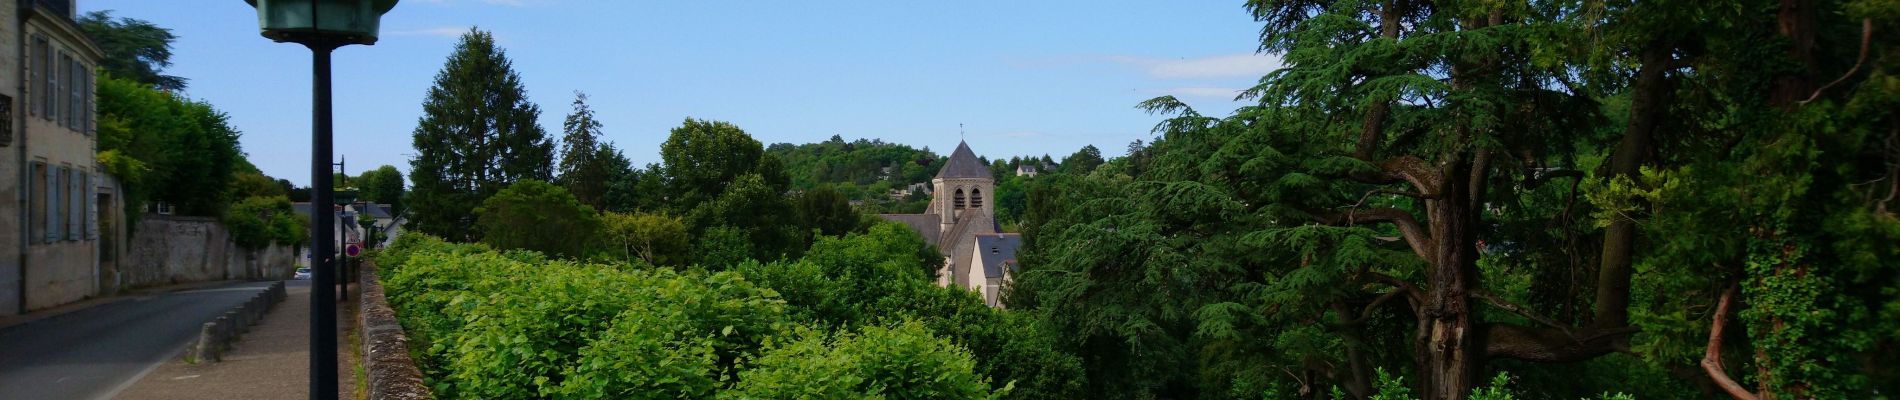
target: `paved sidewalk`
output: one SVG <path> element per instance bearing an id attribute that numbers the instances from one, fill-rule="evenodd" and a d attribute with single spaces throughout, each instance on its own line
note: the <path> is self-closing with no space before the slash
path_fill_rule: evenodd
<path id="1" fill-rule="evenodd" d="M 308 399 L 309 366 L 310 288 L 309 281 L 290 281 L 287 286 L 288 299 L 274 306 L 262 320 L 239 338 L 223 356 L 223 361 L 214 363 L 186 363 L 181 356 L 161 366 L 118 395 L 117 399 L 145 400 L 192 399 Z M 354 366 L 348 332 L 353 321 L 350 301 L 338 305 L 339 392 L 343 398 L 354 398 Z"/>

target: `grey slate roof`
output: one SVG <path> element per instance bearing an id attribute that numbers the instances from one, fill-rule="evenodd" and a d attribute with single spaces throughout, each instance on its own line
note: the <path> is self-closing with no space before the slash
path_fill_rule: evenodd
<path id="1" fill-rule="evenodd" d="M 1015 253 L 1021 244 L 1021 237 L 1017 234 L 1006 234 L 984 234 L 976 235 L 978 249 L 981 253 L 981 263 L 984 270 L 985 277 L 1000 279 L 1005 275 L 1005 271 L 1014 267 Z"/>
<path id="2" fill-rule="evenodd" d="M 384 220 L 391 219 L 391 216 L 389 212 L 389 206 L 377 204 L 369 204 L 358 208 L 359 208 L 370 217 L 377 220 Z"/>
<path id="3" fill-rule="evenodd" d="M 960 141 L 959 145 L 949 157 L 947 161 L 935 178 L 992 178 L 988 165 L 984 164 L 973 152 L 966 143 Z"/>
<path id="4" fill-rule="evenodd" d="M 879 214 L 878 217 L 891 221 L 902 222 L 921 235 L 928 244 L 934 246 L 938 245 L 941 226 L 940 214 Z"/>
<path id="5" fill-rule="evenodd" d="M 292 205 L 293 211 L 307 219 L 311 218 L 311 202 L 293 202 Z"/>

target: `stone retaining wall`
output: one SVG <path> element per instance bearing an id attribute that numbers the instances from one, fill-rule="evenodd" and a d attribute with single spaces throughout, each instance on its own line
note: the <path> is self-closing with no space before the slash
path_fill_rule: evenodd
<path id="1" fill-rule="evenodd" d="M 117 290 L 157 285 L 222 280 L 279 280 L 291 278 L 299 252 L 290 246 L 273 244 L 262 249 L 251 250 L 237 246 L 229 231 L 215 218 L 147 214 L 140 219 L 124 258 L 113 270 L 106 271 L 101 285 L 109 293 Z"/>
<path id="2" fill-rule="evenodd" d="M 368 398 L 372 400 L 395 399 L 427 399 L 432 397 L 430 390 L 424 383 L 422 374 L 410 356 L 406 334 L 386 301 L 374 263 L 364 262 L 359 275 L 359 293 L 358 325 L 362 333 L 362 350 Z"/>

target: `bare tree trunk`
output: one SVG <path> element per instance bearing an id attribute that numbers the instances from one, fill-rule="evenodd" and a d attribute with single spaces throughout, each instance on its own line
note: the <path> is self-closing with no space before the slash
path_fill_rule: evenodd
<path id="1" fill-rule="evenodd" d="M 1665 74 L 1670 67 L 1672 47 L 1658 41 L 1650 43 L 1644 50 L 1631 105 L 1632 114 L 1628 126 L 1609 163 L 1608 175 L 1634 178 L 1639 175 L 1641 167 L 1648 162 L 1654 141 L 1654 134 L 1665 111 L 1669 88 L 1665 81 Z M 1628 325 L 1628 310 L 1636 228 L 1634 220 L 1626 216 L 1617 216 L 1605 231 L 1598 276 L 1593 325 L 1599 327 L 1618 327 Z"/>
<path id="2" fill-rule="evenodd" d="M 1429 275 L 1429 290 L 1425 300 L 1425 324 L 1417 351 L 1423 352 L 1421 369 L 1424 398 L 1430 400 L 1460 400 L 1466 397 L 1474 383 L 1483 349 L 1477 342 L 1470 311 L 1469 292 L 1475 280 L 1471 274 L 1475 269 L 1476 253 L 1474 227 L 1477 221 L 1476 211 L 1471 200 L 1476 195 L 1466 181 L 1455 177 L 1470 176 L 1472 166 L 1467 160 L 1453 160 L 1445 164 L 1437 177 L 1441 191 L 1437 199 L 1427 201 L 1431 234 L 1436 240 Z"/>
<path id="3" fill-rule="evenodd" d="M 1769 103 L 1784 109 L 1795 107 L 1800 100 L 1807 98 L 1814 89 L 1814 85 L 1809 76 L 1817 69 L 1818 61 L 1813 54 L 1816 46 L 1816 35 L 1814 25 L 1814 7 L 1809 0 L 1781 0 L 1777 20 L 1778 33 L 1789 40 L 1788 56 L 1801 65 L 1803 73 L 1788 74 L 1777 77 L 1771 89 Z"/>
<path id="4" fill-rule="evenodd" d="M 1341 302 L 1336 302 L 1331 306 L 1341 319 L 1349 322 L 1340 327 L 1341 338 L 1345 343 L 1349 371 L 1344 382 L 1344 389 L 1351 398 L 1365 398 L 1371 395 L 1372 382 L 1370 376 L 1371 365 L 1365 360 L 1363 336 L 1358 333 L 1363 326 L 1362 315 L 1358 314 L 1350 307 Z"/>

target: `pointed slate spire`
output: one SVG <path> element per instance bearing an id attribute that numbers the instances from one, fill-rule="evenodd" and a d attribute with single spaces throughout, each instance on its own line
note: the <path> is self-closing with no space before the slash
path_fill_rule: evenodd
<path id="1" fill-rule="evenodd" d="M 963 178 L 993 178 L 988 166 L 981 162 L 965 142 L 960 141 L 959 145 L 949 157 L 947 162 L 935 177 L 940 179 Z"/>

